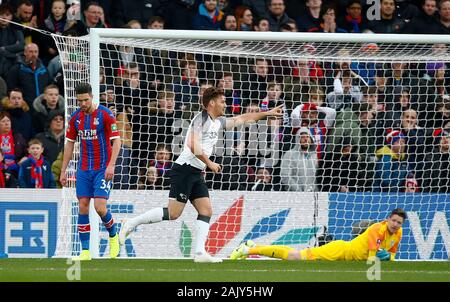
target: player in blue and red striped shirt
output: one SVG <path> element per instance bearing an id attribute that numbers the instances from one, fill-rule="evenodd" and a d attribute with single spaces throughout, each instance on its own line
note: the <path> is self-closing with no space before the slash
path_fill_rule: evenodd
<path id="1" fill-rule="evenodd" d="M 60 180 L 61 184 L 65 186 L 67 182 L 66 170 L 73 153 L 75 142 L 78 136 L 80 140 L 80 157 L 78 163 L 76 179 L 76 192 L 79 203 L 78 230 L 82 247 L 82 251 L 77 260 L 90 260 L 89 243 L 90 236 L 89 209 L 90 198 L 94 198 L 95 208 L 109 233 L 110 241 L 110 258 L 116 258 L 119 253 L 118 237 L 115 224 L 111 214 L 107 209 L 106 204 L 110 192 L 112 179 L 114 175 L 115 163 L 121 147 L 121 142 L 114 115 L 109 109 L 101 105 L 95 108 L 92 101 L 92 87 L 87 83 L 80 83 L 75 90 L 80 109 L 74 112 L 70 118 L 66 134 L 66 142 Z M 110 141 L 113 141 L 112 147 Z"/>

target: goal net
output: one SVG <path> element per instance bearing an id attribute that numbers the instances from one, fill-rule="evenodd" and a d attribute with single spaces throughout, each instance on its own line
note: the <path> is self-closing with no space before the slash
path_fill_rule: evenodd
<path id="1" fill-rule="evenodd" d="M 67 117 L 78 108 L 74 88 L 79 81 L 87 81 L 93 85 L 95 101 L 111 109 L 116 117 L 122 143 L 108 206 L 117 222 L 167 204 L 171 165 L 181 152 L 189 122 L 201 109 L 202 93 L 210 86 L 222 87 L 226 98 L 226 118 L 250 112 L 266 111 L 282 104 L 283 118 L 260 121 L 222 132 L 211 159 L 223 167 L 218 175 L 207 170 L 204 176 L 211 193 L 213 214 L 206 248 L 211 254 L 226 258 L 237 245 L 249 238 L 260 244 L 283 244 L 299 249 L 323 244 L 333 240 L 352 240 L 372 223 L 384 220 L 392 209 L 403 208 L 408 214 L 397 255 L 397 259 L 447 259 L 450 246 L 449 217 L 449 184 L 450 110 L 448 69 L 450 62 L 448 37 L 395 35 L 317 35 L 312 34 L 164 31 L 112 30 L 93 30 L 90 37 L 68 37 L 54 36 L 57 43 L 64 75 Z M 170 258 L 191 257 L 196 210 L 189 204 L 182 216 L 176 221 L 140 226 L 127 241 L 121 252 L 121 257 Z M 60 210 L 57 255 L 63 257 L 78 254 L 80 248 L 76 225 L 77 205 L 73 180 L 69 188 L 64 189 L 65 203 Z M 108 255 L 107 232 L 97 219 L 92 226 L 91 247 L 96 257 Z"/>

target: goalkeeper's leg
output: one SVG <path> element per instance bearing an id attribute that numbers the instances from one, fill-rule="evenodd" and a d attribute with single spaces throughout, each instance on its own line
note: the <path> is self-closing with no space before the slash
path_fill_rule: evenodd
<path id="1" fill-rule="evenodd" d="M 344 260 L 347 258 L 345 257 L 349 244 L 349 243 L 345 241 L 341 240 L 336 240 L 322 246 L 318 247 L 309 248 L 301 250 L 298 254 L 300 260 L 326 260 L 331 261 L 340 260 Z"/>
<path id="2" fill-rule="evenodd" d="M 308 248 L 299 251 L 291 247 L 278 245 L 258 246 L 250 247 L 244 244 L 243 244 L 234 251 L 230 258 L 233 260 L 247 257 L 249 255 L 257 255 L 286 260 L 345 260 L 345 256 L 349 243 L 338 239 L 338 241 L 334 241 L 320 247 Z"/>
<path id="3" fill-rule="evenodd" d="M 250 255 L 257 255 L 264 256 L 286 260 L 297 260 L 298 258 L 299 252 L 293 248 L 287 246 L 277 245 L 263 245 L 259 246 L 255 245 L 252 241 L 248 241 L 242 244 L 237 248 L 233 252 L 230 257 L 231 260 L 243 259 Z"/>
<path id="4" fill-rule="evenodd" d="M 137 226 L 144 224 L 149 224 L 156 223 L 160 222 L 164 220 L 174 220 L 178 218 L 184 210 L 185 204 L 174 199 L 169 199 L 168 207 L 162 208 L 163 207 L 154 208 L 138 216 L 126 221 L 123 221 L 121 229 L 119 233 L 119 240 L 120 244 L 124 244 L 126 239 L 133 231 Z"/>

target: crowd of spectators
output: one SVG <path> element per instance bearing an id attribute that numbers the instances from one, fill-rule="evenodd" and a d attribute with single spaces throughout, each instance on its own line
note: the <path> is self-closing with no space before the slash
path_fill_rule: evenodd
<path id="1" fill-rule="evenodd" d="M 412 63 L 404 62 L 375 63 L 362 61 L 281 60 L 277 59 L 205 55 L 127 46 L 102 46 L 103 57 L 100 86 L 100 102 L 114 111 L 123 144 L 116 167 L 114 187 L 125 189 L 165 189 L 169 187 L 170 168 L 183 144 L 182 137 L 194 114 L 200 110 L 203 91 L 210 86 L 222 87 L 227 101 L 226 116 L 267 110 L 283 104 L 284 116 L 279 120 L 272 120 L 225 134 L 225 152 L 216 152 L 212 159 L 224 167 L 221 174 L 206 173 L 205 178 L 209 187 L 222 190 L 355 192 L 360 191 L 395 192 L 446 192 L 450 186 L 450 111 L 449 62 Z M 0 187 L 21 187 L 52 188 L 61 186 L 58 182 L 64 141 L 65 101 L 61 58 L 53 38 L 33 28 L 67 36 L 84 36 L 91 28 L 174 29 L 350 33 L 358 34 L 377 33 L 450 34 L 450 0 L 426 0 L 422 1 L 380 0 L 379 18 L 370 18 L 373 8 L 363 0 L 306 0 L 302 1 L 278 0 L 101 0 L 97 2 L 70 0 L 2 0 L 0 9 Z M 447 45 L 436 44 L 433 51 L 448 53 Z"/>

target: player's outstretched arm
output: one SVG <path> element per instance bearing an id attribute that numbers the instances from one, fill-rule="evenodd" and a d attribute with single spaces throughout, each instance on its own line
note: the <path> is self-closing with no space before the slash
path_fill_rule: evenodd
<path id="1" fill-rule="evenodd" d="M 228 130 L 234 128 L 234 127 L 238 127 L 246 123 L 252 123 L 268 117 L 273 117 L 278 118 L 283 116 L 283 106 L 285 105 L 280 105 L 268 111 L 255 113 L 248 113 L 244 114 L 231 118 L 227 119 L 226 126 L 225 128 Z"/>
<path id="2" fill-rule="evenodd" d="M 60 178 L 60 182 L 62 186 L 66 186 L 67 180 L 66 170 L 70 160 L 72 157 L 74 149 L 74 146 L 75 142 L 73 141 L 67 140 L 67 141 L 64 148 L 63 162 L 62 163 Z"/>

